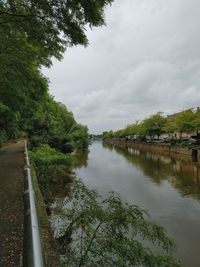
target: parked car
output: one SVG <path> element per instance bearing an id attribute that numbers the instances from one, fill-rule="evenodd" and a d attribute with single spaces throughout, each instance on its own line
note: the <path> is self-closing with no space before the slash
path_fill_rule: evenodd
<path id="1" fill-rule="evenodd" d="M 190 144 L 197 144 L 197 140 L 195 139 L 191 139 L 187 142 Z"/>
<path id="2" fill-rule="evenodd" d="M 162 143 L 166 143 L 170 142 L 170 140 L 166 138 L 162 139 L 160 139 L 161 144 Z"/>
<path id="3" fill-rule="evenodd" d="M 187 143 L 192 139 L 188 138 L 183 138 L 179 140 L 181 141 L 179 142 L 183 143 Z"/>

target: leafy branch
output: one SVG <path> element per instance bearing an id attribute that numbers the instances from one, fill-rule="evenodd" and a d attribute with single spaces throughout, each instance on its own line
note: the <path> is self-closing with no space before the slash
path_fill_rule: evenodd
<path id="1" fill-rule="evenodd" d="M 148 213 L 137 206 L 127 203 L 122 202 L 118 194 L 114 192 L 110 192 L 107 198 L 103 200 L 101 196 L 94 190 L 89 189 L 79 180 L 73 184 L 68 197 L 63 201 L 61 205 L 58 204 L 52 216 L 61 222 L 60 227 L 57 231 L 56 237 L 58 244 L 64 237 L 67 230 L 71 229 L 70 233 L 71 237 L 65 247 L 61 250 L 62 258 L 64 264 L 69 267 L 80 266 L 118 266 L 122 267 L 129 266 L 150 266 L 154 267 L 158 266 L 175 267 L 181 266 L 170 254 L 175 246 L 175 242 L 167 236 L 165 229 L 150 220 Z M 145 244 L 152 244 L 148 246 Z"/>

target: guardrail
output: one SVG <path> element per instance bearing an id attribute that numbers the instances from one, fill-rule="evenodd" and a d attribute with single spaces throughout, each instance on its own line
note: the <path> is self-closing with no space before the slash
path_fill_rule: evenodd
<path id="1" fill-rule="evenodd" d="M 27 147 L 27 143 L 25 140 L 25 170 L 24 168 L 25 176 L 25 186 L 24 205 L 25 209 L 24 224 L 24 245 L 23 266 L 26 267 L 43 267 L 45 266 L 43 253 L 42 249 L 40 229 L 39 226 L 36 206 L 35 195 L 33 187 L 29 160 Z"/>

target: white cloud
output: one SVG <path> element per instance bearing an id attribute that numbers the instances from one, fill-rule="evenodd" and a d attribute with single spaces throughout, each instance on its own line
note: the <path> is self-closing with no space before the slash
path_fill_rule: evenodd
<path id="1" fill-rule="evenodd" d="M 50 88 L 52 93 L 58 101 L 62 101 L 74 114 L 78 121 L 89 126 L 90 132 L 101 132 L 107 129 L 117 130 L 138 119 L 142 119 L 158 111 L 163 111 L 168 114 L 186 108 L 199 105 L 200 99 L 200 63 L 199 56 L 200 38 L 198 33 L 200 24 L 199 17 L 200 2 L 196 0 L 118 0 L 106 11 L 107 27 L 92 30 L 88 30 L 90 44 L 86 49 L 80 46 L 68 49 L 62 62 L 55 62 L 53 68 L 43 71 L 51 80 Z"/>

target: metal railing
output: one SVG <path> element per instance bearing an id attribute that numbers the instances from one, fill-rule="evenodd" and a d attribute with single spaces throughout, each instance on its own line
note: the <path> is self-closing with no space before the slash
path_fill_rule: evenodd
<path id="1" fill-rule="evenodd" d="M 45 266 L 43 253 L 42 249 L 40 229 L 39 226 L 36 206 L 35 195 L 32 182 L 31 172 L 29 159 L 28 154 L 27 146 L 27 142 L 25 140 L 25 170 L 24 168 L 25 176 L 25 183 L 24 206 L 25 210 L 24 223 L 24 245 L 23 266 L 26 267 L 43 267 Z"/>

